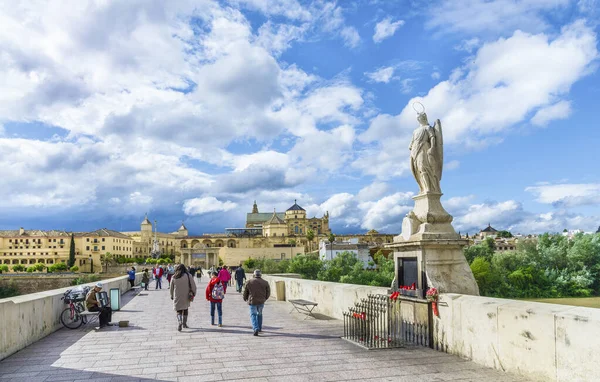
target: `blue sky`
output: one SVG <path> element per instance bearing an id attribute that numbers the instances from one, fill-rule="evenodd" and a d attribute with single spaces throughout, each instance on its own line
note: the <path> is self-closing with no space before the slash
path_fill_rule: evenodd
<path id="1" fill-rule="evenodd" d="M 598 103 L 600 84 L 598 42 L 599 0 L 544 0 L 386 1 L 206 0 L 153 3 L 142 1 L 114 2 L 78 2 L 76 6 L 59 7 L 54 3 L 0 4 L 0 180 L 0 228 L 90 230 L 102 227 L 136 231 L 145 213 L 158 221 L 160 231 L 175 231 L 183 219 L 194 234 L 222 232 L 226 227 L 241 227 L 255 199 L 261 211 L 285 210 L 297 199 L 312 217 L 329 211 L 335 233 L 361 233 L 371 229 L 398 234 L 403 216 L 411 209 L 417 188 L 408 166 L 408 143 L 417 124 L 412 102 L 424 103 L 431 122 L 441 118 L 445 140 L 445 165 L 442 185 L 444 206 L 454 217 L 455 229 L 472 233 L 488 225 L 521 233 L 554 232 L 565 228 L 595 231 L 600 224 L 600 180 L 597 169 L 600 138 Z"/>

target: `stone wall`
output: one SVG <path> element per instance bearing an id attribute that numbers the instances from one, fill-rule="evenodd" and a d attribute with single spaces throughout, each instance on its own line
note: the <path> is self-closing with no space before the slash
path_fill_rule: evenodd
<path id="1" fill-rule="evenodd" d="M 275 281 L 285 281 L 285 296 L 286 300 L 295 299 L 303 299 L 316 302 L 320 304 L 315 308 L 314 312 L 338 319 L 343 319 L 343 313 L 357 301 L 368 296 L 370 294 L 387 294 L 388 288 L 356 285 L 291 278 L 268 275 L 262 277 L 270 283 L 273 296 L 276 290 Z"/>
<path id="2" fill-rule="evenodd" d="M 597 350 L 598 339 L 600 335 L 600 309 L 588 308 L 454 294 L 445 294 L 440 297 L 439 318 L 434 318 L 434 343 L 443 350 L 494 368 L 526 376 L 533 380 L 546 381 L 597 381 L 600 374 L 600 354 Z"/>
<path id="3" fill-rule="evenodd" d="M 5 358 L 61 328 L 60 313 L 67 307 L 61 299 L 67 288 L 62 288 L 42 292 L 18 296 L 4 299 L 0 299 L 0 360 Z M 103 280 L 104 290 L 108 291 L 112 288 L 118 288 L 123 292 L 128 290 L 127 276 Z M 136 278 L 136 283 L 140 282 L 142 273 L 137 273 Z M 94 282 L 86 285 L 92 286 Z"/>
<path id="4" fill-rule="evenodd" d="M 71 285 L 72 281 L 78 277 L 78 275 L 63 275 L 41 274 L 40 275 L 22 276 L 0 276 L 0 287 L 7 287 L 12 286 L 16 288 L 21 295 L 26 294 L 35 293 L 43 291 L 67 287 Z"/>
<path id="5" fill-rule="evenodd" d="M 439 317 L 434 317 L 434 348 L 450 353 L 486 366 L 525 376 L 533 380 L 544 381 L 598 381 L 600 374 L 600 353 L 597 346 L 600 335 L 600 309 L 454 294 L 441 294 L 439 305 Z M 314 311 L 334 318 L 343 319 L 342 313 L 360 299 L 370 294 L 387 294 L 387 288 L 383 288 L 297 279 L 264 274 L 264 279 L 270 283 L 274 299 L 276 281 L 285 282 L 285 299 L 306 299 L 320 304 Z"/>

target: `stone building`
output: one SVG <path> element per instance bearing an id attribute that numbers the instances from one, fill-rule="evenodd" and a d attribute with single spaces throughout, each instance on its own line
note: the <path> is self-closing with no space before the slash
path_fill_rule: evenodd
<path id="1" fill-rule="evenodd" d="M 83 272 L 100 271 L 104 254 L 108 252 L 118 256 L 128 256 L 132 253 L 133 245 L 133 240 L 127 236 L 119 232 L 107 229 L 101 229 L 89 232 L 71 232 L 52 230 L 47 231 L 39 230 L 26 230 L 21 228 L 17 230 L 0 231 L 0 264 L 12 266 L 18 264 L 28 266 L 39 263 L 49 266 L 60 262 L 67 263 L 69 258 L 71 245 L 71 236 L 73 236 L 75 245 L 75 264 Z"/>
<path id="2" fill-rule="evenodd" d="M 246 223 L 245 228 L 263 228 L 274 216 L 284 223 L 287 227 L 287 231 L 286 236 L 305 235 L 310 230 L 314 231 L 315 236 L 322 235 L 327 235 L 331 233 L 329 226 L 329 214 L 327 211 L 324 216 L 320 218 L 315 217 L 307 218 L 305 209 L 298 205 L 296 199 L 294 204 L 284 212 L 264 213 L 260 213 L 256 202 L 254 202 L 252 212 L 247 214 Z"/>

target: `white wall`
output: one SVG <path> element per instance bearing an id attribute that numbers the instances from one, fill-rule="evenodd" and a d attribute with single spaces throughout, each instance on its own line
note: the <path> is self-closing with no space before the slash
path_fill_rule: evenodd
<path id="1" fill-rule="evenodd" d="M 439 318 L 434 318 L 434 342 L 448 352 L 474 361 L 483 365 L 523 375 L 533 380 L 544 381 L 600 381 L 600 354 L 597 347 L 600 342 L 600 309 L 595 309 L 561 305 L 453 294 L 445 294 L 440 297 Z"/>
<path id="2" fill-rule="evenodd" d="M 524 376 L 535 381 L 595 382 L 600 380 L 600 309 L 588 308 L 456 294 L 441 294 L 439 306 L 439 317 L 434 317 L 434 343 L 439 350 L 457 355 L 483 365 Z M 275 281 L 284 281 L 286 299 L 305 299 L 319 303 L 315 312 L 339 319 L 343 319 L 342 313 L 359 300 L 370 294 L 387 294 L 387 288 L 382 288 L 263 275 L 275 292 Z"/>
<path id="3" fill-rule="evenodd" d="M 295 299 L 303 299 L 316 302 L 319 304 L 313 312 L 339 319 L 343 319 L 343 313 L 356 302 L 370 294 L 387 294 L 388 288 L 346 284 L 329 282 L 272 276 L 263 274 L 263 278 L 270 283 L 272 294 L 274 294 L 276 281 L 285 281 L 285 294 L 286 300 Z"/>
<path id="4" fill-rule="evenodd" d="M 13 297 L 0 300 L 0 360 L 5 358 L 61 328 L 60 313 L 67 307 L 61 299 L 65 291 L 74 287 L 63 288 Z M 119 288 L 122 293 L 129 289 L 128 276 L 102 280 L 104 290 L 108 291 L 112 288 Z M 137 273 L 136 278 L 136 283 L 141 280 L 141 273 Z M 92 286 L 96 282 L 85 285 Z"/>

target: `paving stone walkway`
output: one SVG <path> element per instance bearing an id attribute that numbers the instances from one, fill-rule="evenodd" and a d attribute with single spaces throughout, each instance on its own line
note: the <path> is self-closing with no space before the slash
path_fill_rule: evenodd
<path id="1" fill-rule="evenodd" d="M 392 381 L 526 381 L 521 378 L 483 367 L 460 358 L 428 349 L 414 347 L 390 350 L 366 351 L 339 338 L 343 332 L 342 321 L 305 319 L 296 312 L 290 313 L 291 305 L 285 302 L 268 301 L 265 307 L 264 334 L 254 338 L 250 325 L 248 307 L 233 287 L 229 289 L 223 304 L 224 324 L 222 328 L 210 326 L 209 303 L 203 299 L 207 280 L 203 278 L 198 287 L 201 293 L 190 308 L 189 329 L 176 332 L 176 318 L 167 289 L 144 291 L 134 297 L 125 295 L 123 309 L 113 314 L 113 321 L 129 320 L 131 326 L 126 328 L 110 327 L 97 331 L 90 326 L 75 330 L 62 329 L 0 362 L 0 382 L 35 381 L 147 381 L 152 380 L 175 381 L 219 381 L 223 380 L 248 381 L 344 381 L 349 380 Z"/>

